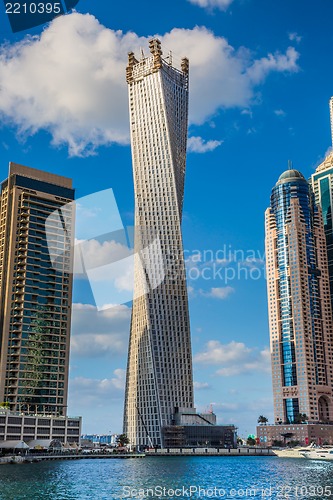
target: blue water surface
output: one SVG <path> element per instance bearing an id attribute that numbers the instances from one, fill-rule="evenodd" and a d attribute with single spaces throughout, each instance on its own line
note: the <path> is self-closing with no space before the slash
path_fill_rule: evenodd
<path id="1" fill-rule="evenodd" d="M 333 462 L 313 461 L 302 459 L 285 459 L 274 457 L 148 457 L 139 459 L 89 459 L 0 466 L 0 500 L 40 500 L 58 500 L 102 499 L 108 500 L 128 498 L 142 499 L 147 498 L 176 499 L 223 498 L 227 499 L 236 498 L 268 498 L 272 499 L 283 498 L 323 499 L 333 497 Z"/>

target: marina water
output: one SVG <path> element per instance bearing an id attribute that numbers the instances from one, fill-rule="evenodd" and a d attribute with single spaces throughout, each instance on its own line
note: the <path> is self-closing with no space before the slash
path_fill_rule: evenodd
<path id="1" fill-rule="evenodd" d="M 277 499 L 286 498 L 320 499 L 333 497 L 333 463 L 329 462 L 300 459 L 286 459 L 271 457 L 148 457 L 139 460 L 131 459 L 92 459 L 68 460 L 17 465 L 1 465 L 0 470 L 0 500 L 61 500 L 102 499 L 108 500 L 128 498 L 194 499 L 205 498 L 263 498 Z"/>

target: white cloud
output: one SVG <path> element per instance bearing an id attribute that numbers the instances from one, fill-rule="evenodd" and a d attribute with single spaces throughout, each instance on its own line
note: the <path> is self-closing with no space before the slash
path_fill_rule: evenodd
<path id="1" fill-rule="evenodd" d="M 251 119 L 253 116 L 253 112 L 249 109 L 245 109 L 241 111 L 242 116 L 243 115 L 248 115 Z"/>
<path id="2" fill-rule="evenodd" d="M 216 364 L 227 363 L 241 360 L 248 356 L 251 352 L 250 348 L 246 347 L 244 343 L 238 342 L 233 341 L 228 344 L 223 345 L 218 341 L 212 340 L 207 343 L 207 349 L 205 352 L 197 354 L 193 359 L 197 362 L 207 364 Z"/>
<path id="3" fill-rule="evenodd" d="M 114 240 L 101 242 L 95 239 L 85 241 L 77 240 L 74 263 L 75 272 L 80 273 L 79 277 L 84 276 L 89 281 L 95 302 L 99 309 L 104 308 L 104 304 L 125 304 L 157 287 L 162 283 L 165 276 L 165 267 L 159 237 L 151 235 L 153 240 L 141 252 L 134 254 L 134 250 Z M 134 291 L 134 272 L 135 262 L 137 262 L 137 270 L 142 276 L 143 288 Z"/>
<path id="4" fill-rule="evenodd" d="M 264 373 L 271 374 L 271 357 L 269 349 L 265 347 L 265 349 L 259 352 L 252 351 L 252 355 L 245 361 L 241 364 L 237 364 L 223 367 L 217 371 L 217 375 L 228 377 L 251 373 L 257 374 L 258 373 Z"/>
<path id="5" fill-rule="evenodd" d="M 259 351 L 256 349 L 247 347 L 244 343 L 232 341 L 228 344 L 222 344 L 218 341 L 212 341 L 207 342 L 206 351 L 197 354 L 193 359 L 198 363 L 208 365 L 222 365 L 215 374 L 226 377 L 235 376 L 248 373 L 259 373 L 261 372 L 270 373 L 271 367 L 270 363 L 271 361 L 270 352 L 268 348 Z"/>
<path id="6" fill-rule="evenodd" d="M 218 423 L 223 424 L 231 423 L 235 425 L 239 428 L 238 435 L 242 436 L 246 438 L 250 432 L 255 432 L 255 426 L 259 414 L 265 414 L 269 419 L 269 421 L 274 421 L 272 412 L 273 402 L 271 396 L 253 399 L 253 393 L 250 398 L 246 397 L 250 395 L 249 390 L 247 395 L 243 393 L 241 398 L 237 398 L 237 395 L 233 394 L 231 400 L 233 402 L 213 402 L 212 404 L 214 412 L 217 416 Z"/>
<path id="7" fill-rule="evenodd" d="M 93 379 L 82 377 L 77 377 L 70 379 L 69 386 L 71 405 L 74 407 L 77 402 L 82 406 L 86 406 L 90 407 L 92 404 L 96 406 L 103 406 L 106 400 L 123 396 L 125 385 L 126 372 L 122 369 L 116 369 L 113 373 L 114 377 L 101 379 Z"/>
<path id="8" fill-rule="evenodd" d="M 302 36 L 298 35 L 296 32 L 292 32 L 288 34 L 288 37 L 290 41 L 295 41 L 296 43 L 300 43 L 302 39 Z"/>
<path id="9" fill-rule="evenodd" d="M 238 411 L 242 408 L 241 407 L 240 403 L 236 403 L 235 402 L 231 403 L 213 403 L 212 406 L 213 404 L 214 413 L 216 413 L 218 414 L 222 412 L 225 413 L 235 413 L 233 412 Z"/>
<path id="10" fill-rule="evenodd" d="M 294 47 L 289 47 L 284 55 L 278 52 L 274 54 L 268 54 L 268 56 L 255 61 L 252 65 L 247 71 L 247 73 L 250 79 L 254 84 L 258 84 L 262 82 L 266 78 L 269 73 L 273 71 L 282 72 L 295 72 L 299 71 L 299 67 L 297 63 L 299 57 L 299 53 L 295 49 Z"/>
<path id="11" fill-rule="evenodd" d="M 243 266 L 253 269 L 260 269 L 265 268 L 265 255 L 263 255 L 264 258 L 247 257 L 245 260 L 241 261 L 240 260 L 240 265 Z"/>
<path id="12" fill-rule="evenodd" d="M 194 385 L 194 389 L 199 390 L 207 389 L 211 387 L 210 386 L 208 383 L 204 382 L 194 382 L 193 385 Z"/>
<path id="13" fill-rule="evenodd" d="M 189 152 L 200 153 L 204 153 L 209 152 L 214 150 L 218 147 L 223 143 L 223 141 L 215 140 L 210 140 L 206 141 L 201 137 L 195 136 L 193 136 L 188 138 L 188 150 Z"/>
<path id="14" fill-rule="evenodd" d="M 234 0 L 188 0 L 191 4 L 197 5 L 203 8 L 209 8 L 207 9 L 217 8 L 224 11 L 230 6 L 233 1 Z"/>
<path id="15" fill-rule="evenodd" d="M 219 287 L 213 288 L 208 292 L 200 291 L 201 295 L 212 298 L 223 300 L 227 298 L 233 293 L 235 292 L 235 288 L 228 286 L 224 287 Z"/>
<path id="16" fill-rule="evenodd" d="M 277 116 L 281 117 L 285 117 L 286 116 L 286 112 L 285 111 L 281 109 L 276 109 L 278 110 L 274 110 L 274 114 Z"/>
<path id="17" fill-rule="evenodd" d="M 84 264 L 84 268 L 88 270 L 94 270 L 93 275 L 90 279 L 90 281 L 100 282 L 103 281 L 113 282 L 115 287 L 119 290 L 123 290 L 132 291 L 134 279 L 134 267 L 133 251 L 126 246 L 116 241 L 105 241 L 101 242 L 95 239 L 89 240 L 76 240 L 75 256 L 74 263 L 74 273 L 78 273 L 82 272 L 82 267 L 80 259 L 83 258 Z M 104 267 L 115 262 L 115 264 L 112 268 L 112 274 L 106 273 Z"/>
<path id="18" fill-rule="evenodd" d="M 116 305 L 110 308 L 107 306 L 99 312 L 95 306 L 87 304 L 73 304 L 72 321 L 71 350 L 71 355 L 75 357 L 87 357 L 94 358 L 103 356 L 114 357 L 125 354 L 128 346 L 128 340 L 130 325 L 131 309 L 123 305 Z"/>
<path id="19" fill-rule="evenodd" d="M 16 44 L 2 46 L 0 52 L 0 115 L 3 123 L 14 125 L 21 136 L 25 137 L 45 129 L 52 135 L 52 143 L 56 146 L 67 145 L 70 155 L 92 155 L 100 145 L 129 144 L 127 91 L 125 79 L 125 72 L 127 53 L 132 50 L 139 54 L 141 47 L 147 47 L 148 37 L 140 37 L 132 32 L 124 33 L 105 28 L 93 15 L 73 13 L 56 19 L 37 37 L 28 36 Z M 208 120 L 221 108 L 246 107 L 251 103 L 257 84 L 261 84 L 270 72 L 293 72 L 298 70 L 297 61 L 299 54 L 292 47 L 284 54 L 271 55 L 255 61 L 247 49 L 235 50 L 224 37 L 219 37 L 204 27 L 196 27 L 192 29 L 174 29 L 160 38 L 164 47 L 173 51 L 175 60 L 185 55 L 190 59 L 191 71 L 190 94 L 190 123 L 201 124 Z M 222 5 L 227 2 L 215 2 Z"/>

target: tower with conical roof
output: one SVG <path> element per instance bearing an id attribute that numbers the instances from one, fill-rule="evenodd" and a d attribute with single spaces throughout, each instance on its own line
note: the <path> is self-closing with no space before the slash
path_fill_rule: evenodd
<path id="1" fill-rule="evenodd" d="M 326 242 L 320 207 L 316 203 L 311 188 L 302 174 L 293 168 L 283 173 L 272 190 L 270 207 L 266 210 L 266 257 L 270 336 L 274 401 L 275 423 L 300 423 L 306 414 L 308 422 L 326 422 L 333 421 L 332 373 L 333 363 L 332 357 L 333 335 Z"/>

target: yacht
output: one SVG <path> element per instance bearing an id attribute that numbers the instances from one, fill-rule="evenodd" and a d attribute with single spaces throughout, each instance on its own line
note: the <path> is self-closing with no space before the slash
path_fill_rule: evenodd
<path id="1" fill-rule="evenodd" d="M 318 448 L 312 450 L 302 451 L 301 454 L 304 458 L 308 459 L 317 460 L 324 460 L 333 461 L 333 448 Z"/>
<path id="2" fill-rule="evenodd" d="M 305 447 L 297 446 L 299 447 L 274 449 L 273 452 L 276 455 L 280 458 L 304 458 L 306 457 L 302 454 L 305 453 L 310 452 L 316 449 L 316 445 L 312 442 L 309 446 Z"/>

